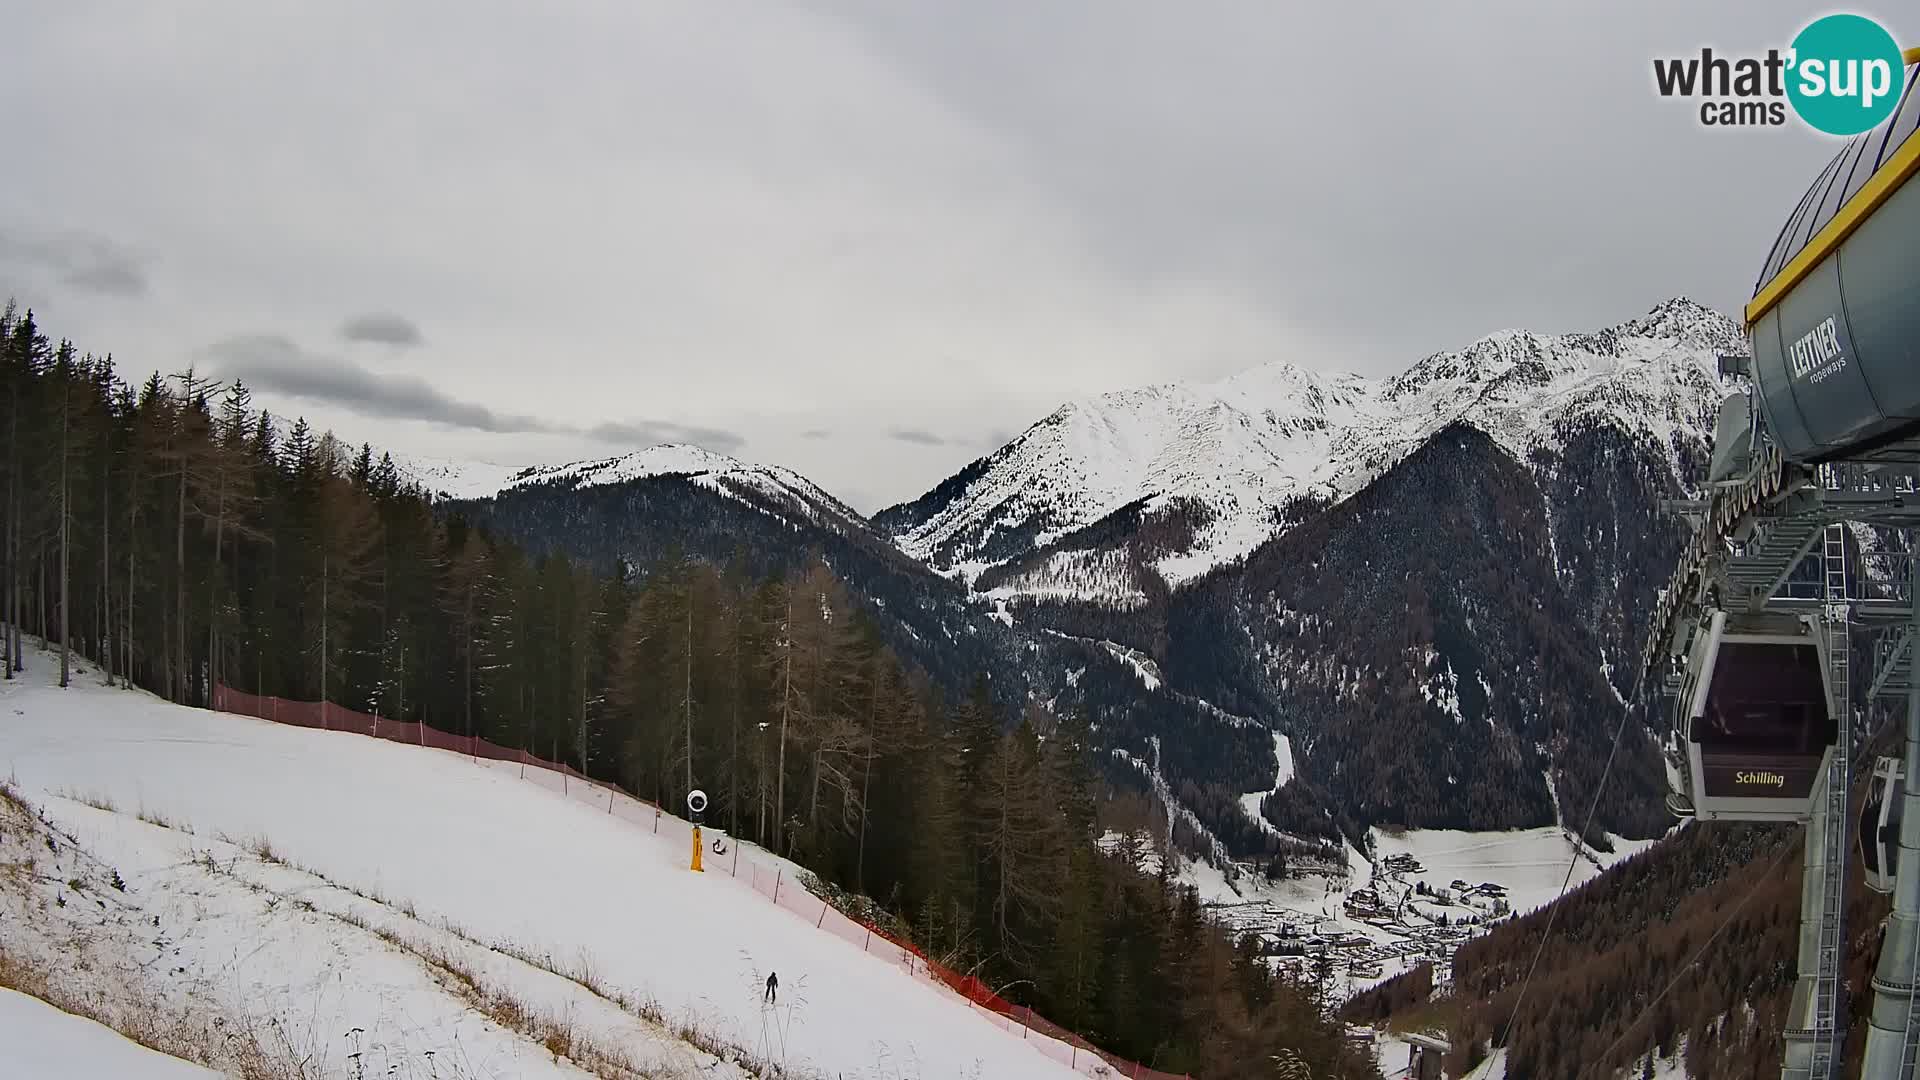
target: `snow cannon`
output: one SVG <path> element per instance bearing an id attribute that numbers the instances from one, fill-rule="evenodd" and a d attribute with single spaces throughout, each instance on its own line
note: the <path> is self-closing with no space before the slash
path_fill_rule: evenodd
<path id="1" fill-rule="evenodd" d="M 704 814 L 709 805 L 706 793 L 699 788 L 688 792 L 687 803 L 692 823 L 691 861 L 690 870 L 694 872 L 703 872 L 702 859 L 702 830 L 701 825 Z"/>
<path id="2" fill-rule="evenodd" d="M 1920 305 L 1913 300 L 1920 290 L 1920 183 L 1913 180 L 1920 162 L 1920 49 L 1908 51 L 1906 85 L 1900 108 L 1881 126 L 1852 137 L 1816 178 L 1776 237 L 1745 313 L 1757 402 L 1770 434 L 1787 460 L 1808 464 L 1840 459 L 1873 461 L 1910 460 L 1920 455 Z"/>
<path id="3" fill-rule="evenodd" d="M 1904 794 L 1904 764 L 1899 758 L 1882 756 L 1876 760 L 1869 790 L 1860 814 L 1858 834 L 1865 885 L 1876 893 L 1889 894 L 1894 888 Z"/>
<path id="4" fill-rule="evenodd" d="M 1668 804 L 1680 814 L 1707 820 L 1806 822 L 1838 740 L 1838 725 L 1832 710 L 1824 636 L 1813 615 L 1710 611 L 1705 632 L 1696 636 L 1676 707 L 1677 777 L 1681 789 Z"/>

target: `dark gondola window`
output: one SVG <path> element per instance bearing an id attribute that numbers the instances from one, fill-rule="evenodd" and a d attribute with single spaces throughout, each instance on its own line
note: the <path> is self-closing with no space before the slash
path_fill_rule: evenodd
<path id="1" fill-rule="evenodd" d="M 1696 725 L 1703 753 L 1819 755 L 1832 740 L 1832 728 L 1818 650 L 1812 645 L 1728 642 L 1719 646 L 1704 715 Z"/>

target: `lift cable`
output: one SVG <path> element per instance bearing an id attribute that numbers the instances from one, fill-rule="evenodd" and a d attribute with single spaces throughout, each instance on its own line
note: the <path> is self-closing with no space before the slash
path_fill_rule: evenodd
<path id="1" fill-rule="evenodd" d="M 1765 882 L 1769 880 L 1791 848 L 1791 842 L 1785 842 L 1774 856 L 1763 873 L 1748 891 L 1728 912 L 1716 928 L 1661 991 L 1643 1007 L 1604 1050 L 1585 1066 L 1575 1079 L 1603 1062 L 1635 1029 L 1648 1013 L 1664 999 L 1694 967 L 1709 948 Z M 1860 745 L 1870 747 L 1891 723 L 1891 715 L 1881 717 Z M 1850 764 L 1850 785 L 1860 772 L 1860 761 Z M 1916 965 L 1920 967 L 1920 935 L 1915 936 Z M 1912 1023 L 1913 1013 L 1910 1009 L 1907 1022 Z M 1523 983 L 1522 994 L 1526 991 Z M 1510 1018 L 1509 1030 L 1513 1022 Z"/>
<path id="2" fill-rule="evenodd" d="M 1556 898 L 1549 905 L 1548 920 L 1522 983 L 1514 1008 L 1502 1033 L 1499 1045 L 1508 1045 L 1511 1034 L 1525 1000 L 1533 976 L 1545 947 L 1550 937 L 1559 912 L 1559 900 L 1563 898 L 1567 890 L 1571 877 L 1580 857 L 1580 849 L 1584 842 L 1584 837 L 1591 826 L 1598 804 L 1611 771 L 1629 717 L 1632 713 L 1632 709 L 1623 709 L 1621 720 L 1615 731 L 1612 744 L 1607 761 L 1587 812 L 1585 824 L 1579 834 L 1574 837 L 1574 851 Z M 1889 721 L 1884 717 L 1868 736 L 1867 742 L 1862 745 L 1870 745 Z M 1853 762 L 1850 774 L 1858 771 L 1860 762 Z"/>
<path id="3" fill-rule="evenodd" d="M 1502 1034 L 1501 1045 L 1506 1045 L 1525 999 L 1531 981 L 1559 914 L 1560 901 L 1566 894 L 1572 874 L 1580 859 L 1585 837 L 1590 829 L 1602 794 L 1617 756 L 1617 752 L 1633 708 L 1623 708 L 1620 721 L 1616 728 L 1607 760 L 1592 797 L 1585 821 L 1580 832 L 1573 837 L 1573 852 L 1557 896 L 1549 905 L 1547 922 L 1523 982 L 1513 1010 Z"/>
<path id="4" fill-rule="evenodd" d="M 1641 1009 L 1604 1050 L 1588 1062 L 1576 1079 L 1596 1067 L 1603 1067 L 1607 1058 L 1638 1026 L 1646 1017 L 1695 967 L 1699 961 L 1761 887 L 1772 879 L 1773 874 L 1792 847 L 1790 840 L 1783 840 L 1778 851 L 1752 886 L 1726 914 L 1713 932 L 1680 968 L 1662 990 Z"/>

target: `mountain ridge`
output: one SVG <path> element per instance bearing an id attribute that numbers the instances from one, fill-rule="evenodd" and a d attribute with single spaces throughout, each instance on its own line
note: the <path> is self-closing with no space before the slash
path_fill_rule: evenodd
<path id="1" fill-rule="evenodd" d="M 1385 380 L 1316 371 L 1282 360 L 1202 384 L 1165 383 L 1067 403 L 915 499 L 864 518 L 794 471 L 677 445 L 509 473 L 483 498 L 448 501 L 448 508 L 542 550 L 564 549 L 600 566 L 648 567 L 679 552 L 762 574 L 791 572 L 814 551 L 843 577 L 888 641 L 954 699 L 982 672 L 1009 717 L 1031 701 L 1087 713 L 1118 762 L 1107 779 L 1128 791 L 1140 783 L 1123 761 L 1157 760 L 1195 849 L 1265 859 L 1272 830 L 1321 837 L 1332 823 L 1352 837 L 1374 823 L 1457 828 L 1530 827 L 1558 823 L 1560 798 L 1586 799 L 1599 772 L 1591 729 L 1613 730 L 1632 703 L 1619 657 L 1635 654 L 1654 570 L 1678 548 L 1678 525 L 1659 516 L 1659 500 L 1685 494 L 1709 442 L 1721 389 L 1714 355 L 1740 347 L 1737 324 L 1679 296 L 1607 329 L 1565 335 L 1506 329 L 1425 357 Z M 1639 735 L 1595 827 L 1635 838 L 1657 826 L 1657 758 Z M 1325 808 L 1249 822 L 1241 796 L 1272 783 L 1272 731 L 1290 735 L 1303 764 L 1279 806 Z M 1409 639 L 1389 618 L 1296 624 L 1273 611 L 1398 603 L 1404 593 L 1420 627 Z M 1368 521 L 1409 539 L 1361 558 L 1320 558 L 1310 538 L 1350 553 L 1368 550 Z M 1390 790 L 1397 781 L 1474 791 L 1470 804 Z M 1355 692 L 1378 694 L 1393 723 L 1371 724 Z M 1449 731 L 1464 731 L 1493 754 L 1447 751 Z M 1524 567 L 1525 588 L 1495 587 L 1501 566 Z M 1335 660 L 1332 669 L 1306 662 L 1298 641 Z M 1342 772 L 1348 758 L 1394 763 Z M 1446 546 L 1413 541 L 1429 533 L 1453 536 Z M 1508 489 L 1489 504 L 1475 485 Z"/>
<path id="2" fill-rule="evenodd" d="M 1337 502 L 1359 491 L 1449 423 L 1462 420 L 1489 433 L 1519 460 L 1564 441 L 1566 431 L 1597 415 L 1663 444 L 1708 433 L 1720 389 L 1714 355 L 1744 348 L 1732 319 L 1677 296 L 1632 319 L 1595 332 L 1546 335 L 1524 330 L 1497 330 L 1460 349 L 1435 352 L 1384 380 L 1323 373 L 1280 360 L 1209 383 L 1165 383 L 1068 402 L 990 455 L 978 459 L 921 497 L 883 509 L 870 519 L 911 555 L 971 584 L 996 567 L 1015 562 L 1136 503 L 1149 516 L 1184 501 L 1203 510 L 1185 548 L 1156 551 L 1151 567 L 1173 587 L 1194 580 L 1214 566 L 1242 557 L 1275 534 L 1291 500 Z M 1022 591 L 1002 584 L 1000 596 Z"/>

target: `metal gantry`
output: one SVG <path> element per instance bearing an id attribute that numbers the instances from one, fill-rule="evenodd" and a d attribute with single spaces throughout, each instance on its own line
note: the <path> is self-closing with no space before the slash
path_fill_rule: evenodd
<path id="1" fill-rule="evenodd" d="M 1853 733 L 1850 685 L 1850 599 L 1847 587 L 1846 524 L 1836 522 L 1826 525 L 1822 553 L 1830 677 L 1833 694 L 1832 714 L 1840 718 L 1839 740 L 1828 766 L 1826 786 L 1813 822 L 1809 824 L 1808 848 L 1811 852 L 1816 829 L 1823 849 L 1818 881 L 1809 880 L 1808 886 L 1821 892 L 1813 927 L 1815 976 L 1810 1073 L 1812 1080 L 1830 1080 L 1838 1067 L 1844 1035 L 1845 893 L 1850 749 Z M 1812 855 L 1806 860 L 1812 870 Z"/>
<path id="2" fill-rule="evenodd" d="M 1822 620 L 1839 738 L 1808 816 L 1796 985 L 1786 1027 L 1782 1080 L 1833 1080 L 1841 1074 L 1848 1014 L 1844 973 L 1847 936 L 1844 903 L 1850 843 L 1849 805 L 1853 740 L 1858 736 L 1852 682 L 1854 628 L 1877 632 L 1879 639 L 1866 656 L 1871 671 L 1867 701 L 1904 696 L 1908 704 L 1907 776 L 1920 776 L 1920 680 L 1915 677 L 1915 643 L 1920 641 L 1910 559 L 1900 552 L 1898 567 L 1853 577 L 1848 566 L 1881 556 L 1849 545 L 1850 522 L 1901 531 L 1910 539 L 1920 535 L 1920 467 L 1903 462 L 1868 469 L 1855 465 L 1785 468 L 1778 477 L 1721 484 L 1722 498 L 1679 506 L 1703 527 L 1695 560 L 1674 576 L 1685 595 L 1664 597 L 1661 631 L 1672 656 L 1683 657 L 1699 611 L 1711 608 L 1817 614 Z M 1863 1076 L 1869 1080 L 1912 1080 L 1920 1054 L 1920 874 L 1920 822 L 1903 818 L 1894 912 L 1873 983 L 1875 998 Z M 1668 670 L 1667 690 L 1678 690 L 1679 676 Z M 1772 464 L 1759 453 L 1755 471 Z"/>

